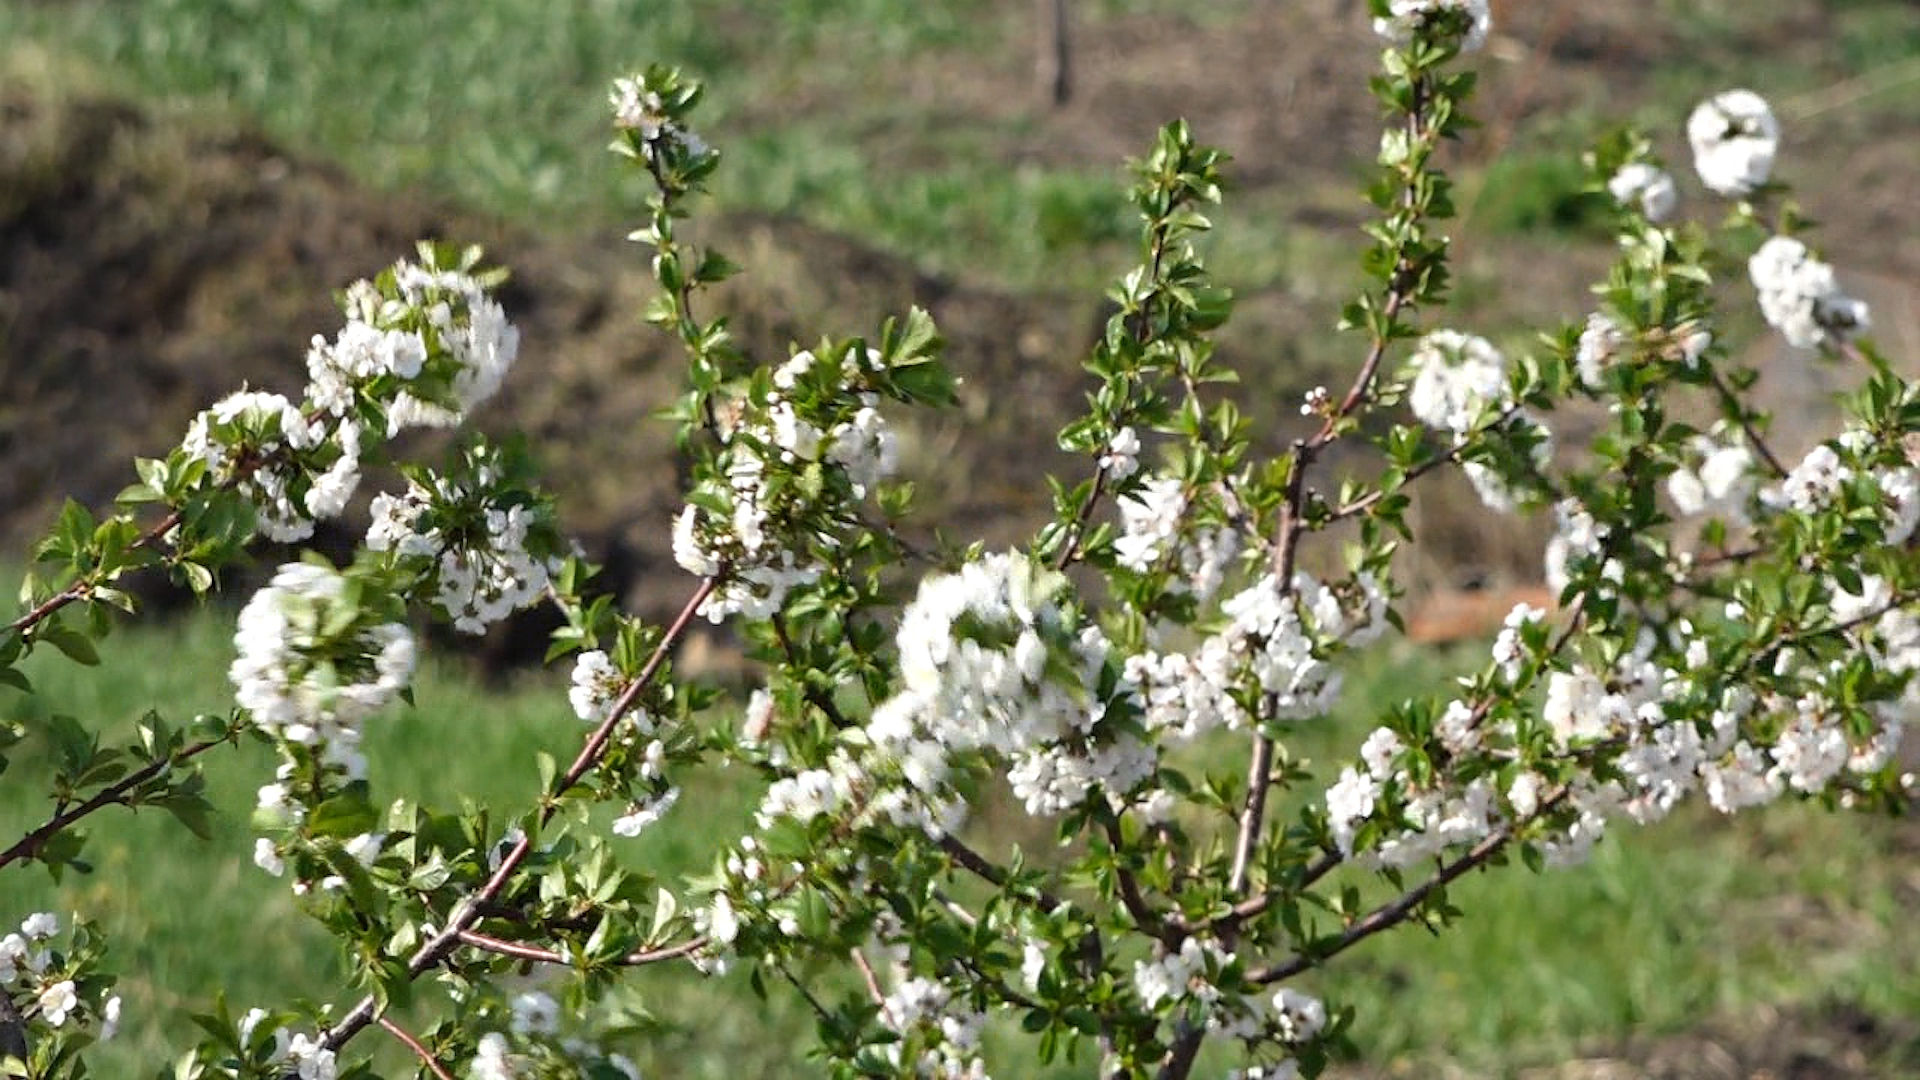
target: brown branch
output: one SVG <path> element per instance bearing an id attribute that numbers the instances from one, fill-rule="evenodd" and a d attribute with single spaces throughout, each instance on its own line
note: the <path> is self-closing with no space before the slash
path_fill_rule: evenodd
<path id="1" fill-rule="evenodd" d="M 25 632 L 63 608 L 88 596 L 100 583 L 87 576 L 82 576 L 10 623 L 7 629 Z M 129 544 L 127 551 L 138 551 L 154 545 L 182 521 L 182 512 L 176 509 Z"/>
<path id="2" fill-rule="evenodd" d="M 874 1003 L 884 1010 L 887 996 L 880 987 L 875 971 L 859 947 L 850 950 L 851 957 L 862 976 L 866 987 Z"/>
<path id="3" fill-rule="evenodd" d="M 44 843 L 74 823 L 109 805 L 125 803 L 129 792 L 187 761 L 227 741 L 220 739 L 193 743 L 160 760 L 152 762 L 97 793 L 85 801 L 56 814 L 41 825 L 25 835 L 16 843 L 0 854 L 0 867 L 34 855 Z"/>
<path id="4" fill-rule="evenodd" d="M 1732 409 L 1749 443 L 1776 477 L 1786 477 L 1789 472 L 1778 459 L 1754 424 L 1737 394 L 1725 382 L 1720 373 L 1708 364 L 1707 369 L 1715 389 L 1723 404 Z"/>
<path id="5" fill-rule="evenodd" d="M 439 1080 L 454 1080 L 453 1076 L 441 1065 L 431 1052 L 416 1038 L 393 1021 L 383 1016 L 378 1021 L 381 1027 L 409 1048 L 422 1062 L 424 1068 L 431 1072 Z"/>
<path id="6" fill-rule="evenodd" d="M 1130 869 L 1116 863 L 1115 870 L 1122 904 L 1141 930 L 1170 947 L 1177 947 L 1178 935 L 1153 909 L 1140 890 L 1137 878 Z M 1101 823 L 1110 844 L 1116 853 L 1124 848 L 1117 815 L 1105 815 Z"/>
<path id="7" fill-rule="evenodd" d="M 1513 838 L 1511 830 L 1497 830 L 1484 838 L 1464 855 L 1442 867 L 1432 878 L 1394 900 L 1384 904 L 1348 927 L 1329 947 L 1300 954 L 1281 964 L 1248 971 L 1248 982 L 1261 985 L 1282 981 L 1318 965 L 1366 938 L 1403 922 L 1433 893 L 1494 857 Z M 1570 795 L 1570 788 L 1564 787 L 1544 801 L 1526 821 L 1532 821 L 1556 807 Z"/>
<path id="8" fill-rule="evenodd" d="M 1251 862 L 1265 812 L 1267 795 L 1271 782 L 1273 741 L 1263 735 L 1256 739 L 1248 774 L 1249 789 L 1240 820 L 1228 886 L 1229 894 L 1241 894 L 1248 886 Z"/>
<path id="9" fill-rule="evenodd" d="M 685 632 L 692 619 L 718 584 L 717 577 L 703 579 L 643 666 L 642 670 L 613 703 L 605 720 L 596 728 L 552 791 L 544 793 L 537 824 L 544 827 L 559 810 L 559 795 L 573 787 L 600 761 L 618 723 L 623 720 Z M 422 946 L 407 963 L 408 976 L 413 979 L 441 965 L 461 942 L 461 934 L 469 932 L 481 916 L 480 906 L 495 900 L 532 850 L 532 833 L 523 836 L 502 859 L 498 868 L 476 893 L 456 905 L 448 925 Z M 323 1048 L 337 1051 L 374 1021 L 380 1012 L 376 999 L 370 995 L 362 999 L 347 1015 L 326 1031 L 321 1041 Z"/>

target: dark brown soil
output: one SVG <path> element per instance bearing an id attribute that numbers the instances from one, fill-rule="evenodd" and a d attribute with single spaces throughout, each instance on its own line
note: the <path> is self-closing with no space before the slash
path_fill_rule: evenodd
<path id="1" fill-rule="evenodd" d="M 477 420 L 484 427 L 525 429 L 539 449 L 572 529 L 595 556 L 609 560 L 639 610 L 658 615 L 686 589 L 660 542 L 680 497 L 667 424 L 648 418 L 679 389 L 679 361 L 670 342 L 635 316 L 650 287 L 639 249 L 615 237 L 545 238 L 421 200 L 367 192 L 327 165 L 297 158 L 247 133 L 163 124 L 113 102 L 50 104 L 16 96 L 0 101 L 0 342 L 0 550 L 19 550 L 43 530 L 66 495 L 98 507 L 132 479 L 132 456 L 164 454 L 199 408 L 244 383 L 296 394 L 304 382 L 304 341 L 338 327 L 330 292 L 408 252 L 419 236 L 479 241 L 515 274 L 501 298 L 522 329 L 522 360 L 507 387 Z M 931 502 L 1000 543 L 1012 542 L 1034 509 L 1010 479 L 1049 459 L 1051 435 L 1079 393 L 1074 380 L 1051 374 L 1055 358 L 1074 355 L 1092 325 L 1093 311 L 929 279 L 903 262 L 791 221 L 731 218 L 711 226 L 714 240 L 754 271 L 730 285 L 722 299 L 745 346 L 763 356 L 825 333 L 876 333 L 882 319 L 918 302 L 947 330 L 949 360 L 967 382 L 965 409 L 914 425 L 907 451 L 929 480 Z M 991 426 L 993 438 L 970 437 L 967 427 Z"/>

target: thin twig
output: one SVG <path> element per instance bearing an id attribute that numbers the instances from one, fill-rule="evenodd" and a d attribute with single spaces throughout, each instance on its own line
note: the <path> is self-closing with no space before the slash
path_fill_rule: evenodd
<path id="1" fill-rule="evenodd" d="M 1354 923 L 1327 947 L 1298 955 L 1280 964 L 1247 972 L 1249 982 L 1261 985 L 1282 981 L 1320 964 L 1366 938 L 1405 921 L 1433 893 L 1494 857 L 1514 837 L 1510 830 L 1499 830 L 1488 835 L 1461 857 L 1444 865 L 1434 876 L 1412 890 L 1383 905 Z M 1534 820 L 1556 807 L 1569 796 L 1570 790 L 1564 787 L 1542 802 L 1528 821 Z"/>
<path id="2" fill-rule="evenodd" d="M 63 608 L 90 595 L 101 584 L 88 577 L 82 576 L 16 619 L 8 625 L 8 629 L 24 632 Z M 182 512 L 176 509 L 133 541 L 126 550 L 138 551 L 154 545 L 182 521 Z"/>
<path id="3" fill-rule="evenodd" d="M 545 826 L 559 810 L 559 795 L 572 788 L 600 761 L 618 723 L 623 720 L 685 632 L 692 619 L 719 582 L 711 576 L 702 580 L 634 680 L 611 705 L 607 717 L 594 731 L 552 791 L 545 793 L 538 817 L 539 826 Z M 413 979 L 440 965 L 461 942 L 461 934 L 470 930 L 481 916 L 480 906 L 497 898 L 532 849 L 532 833 L 523 836 L 502 859 L 499 867 L 482 887 L 455 908 L 448 925 L 422 946 L 408 962 L 407 975 Z M 327 1032 L 321 1041 L 324 1048 L 337 1051 L 374 1021 L 380 1009 L 375 998 L 369 994 Z"/>
<path id="4" fill-rule="evenodd" d="M 557 951 L 505 939 L 471 930 L 463 930 L 458 936 L 462 944 L 514 958 L 535 962 L 571 966 L 573 959 Z M 615 966 L 633 967 L 686 957 L 703 949 L 711 942 L 704 934 L 673 945 L 650 950 L 641 950 L 626 954 L 612 962 Z"/>
<path id="5" fill-rule="evenodd" d="M 107 806 L 126 802 L 128 793 L 173 768 L 227 741 L 219 739 L 193 743 L 128 775 L 85 801 L 58 813 L 30 832 L 0 855 L 0 868 L 33 855 L 45 842 L 74 823 Z"/>
<path id="6" fill-rule="evenodd" d="M 884 1010 L 888 998 L 880 986 L 876 973 L 860 948 L 854 947 L 850 952 L 851 957 L 862 976 L 868 991 L 875 1004 Z"/>
<path id="7" fill-rule="evenodd" d="M 424 1067 L 440 1080 L 455 1080 L 452 1076 L 420 1041 L 393 1021 L 383 1016 L 378 1021 L 381 1027 L 412 1050 L 421 1061 Z"/>

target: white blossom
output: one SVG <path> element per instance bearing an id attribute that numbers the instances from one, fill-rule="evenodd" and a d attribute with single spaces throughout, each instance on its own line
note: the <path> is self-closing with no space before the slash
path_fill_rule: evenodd
<path id="1" fill-rule="evenodd" d="M 1135 474 L 1139 469 L 1138 456 L 1141 446 L 1141 442 L 1134 428 L 1130 426 L 1120 428 L 1110 440 L 1105 450 L 1098 460 L 1098 466 L 1115 482 L 1124 480 Z"/>
<path id="2" fill-rule="evenodd" d="M 1790 237 L 1774 236 L 1767 240 L 1749 260 L 1750 277 L 1756 289 L 1763 315 L 1794 347 L 1805 348 L 1837 343 L 1868 328 L 1871 319 L 1866 304 L 1840 292 L 1832 266 L 1814 257 L 1803 242 Z"/>
<path id="3" fill-rule="evenodd" d="M 1753 453 L 1744 442 L 1736 441 L 1723 444 L 1706 437 L 1696 437 L 1689 446 L 1699 463 L 1694 467 L 1677 469 L 1668 477 L 1668 492 L 1681 516 L 1708 514 L 1726 518 L 1735 523 L 1745 523 L 1746 505 L 1755 490 Z"/>
<path id="4" fill-rule="evenodd" d="M 1622 166 L 1609 180 L 1608 187 L 1613 197 L 1622 204 L 1637 204 L 1648 220 L 1658 223 L 1669 217 L 1677 205 L 1677 191 L 1670 175 L 1656 166 L 1645 162 L 1631 162 Z"/>
<path id="5" fill-rule="evenodd" d="M 476 1054 L 470 1066 L 469 1080 L 517 1080 L 518 1075 L 509 1056 L 509 1045 L 504 1035 L 493 1032 L 482 1036 L 476 1047 Z"/>
<path id="6" fill-rule="evenodd" d="M 1503 355 L 1484 338 L 1449 330 L 1436 330 L 1423 337 L 1408 363 L 1413 377 L 1407 400 L 1416 417 L 1430 426 L 1457 434 L 1471 431 L 1480 412 L 1503 405 L 1507 400 L 1507 363 Z"/>
<path id="7" fill-rule="evenodd" d="M 1610 316 L 1600 312 L 1594 312 L 1589 315 L 1578 341 L 1575 360 L 1577 374 L 1582 385 L 1590 390 L 1599 390 L 1605 386 L 1604 371 L 1628 351 L 1631 342 Z"/>
<path id="8" fill-rule="evenodd" d="M 1737 89 L 1721 93 L 1697 106 L 1688 118 L 1687 133 L 1698 172 L 1704 184 L 1713 192 L 1732 197 L 1744 197 L 1768 180 L 1772 170 L 1780 136 L 1779 125 L 1767 103 L 1752 91 Z"/>
<path id="9" fill-rule="evenodd" d="M 238 654 L 229 671 L 239 705 L 249 711 L 256 722 L 294 742 L 325 745 L 341 737 L 354 742 L 360 721 L 382 708 L 408 685 L 416 661 L 413 633 L 400 623 L 366 625 L 336 642 L 319 642 L 295 620 L 296 611 L 325 610 L 344 602 L 346 579 L 333 569 L 308 563 L 283 564 L 268 586 L 258 591 L 241 612 L 234 641 Z"/>
<path id="10" fill-rule="evenodd" d="M 42 1019 L 52 1027 L 62 1027 L 69 1014 L 78 1008 L 79 1002 L 74 982 L 70 980 L 65 980 L 43 988 L 37 999 Z"/>
<path id="11" fill-rule="evenodd" d="M 510 1028 L 516 1034 L 552 1035 L 559 1030 L 559 1004 L 551 995 L 539 990 L 528 990 L 516 995 L 510 1002 L 511 1015 Z"/>
<path id="12" fill-rule="evenodd" d="M 1443 14 L 1457 13 L 1466 20 L 1466 29 L 1460 45 L 1464 51 L 1475 51 L 1484 44 L 1490 30 L 1491 13 L 1489 0 L 1391 0 L 1388 16 L 1374 18 L 1373 25 L 1376 34 L 1395 44 L 1406 44 L 1420 28 Z"/>
<path id="13" fill-rule="evenodd" d="M 1138 573 L 1146 573 L 1165 554 L 1175 539 L 1187 507 L 1187 500 L 1182 481 L 1175 477 L 1156 477 L 1120 498 L 1117 503 L 1121 518 L 1121 535 L 1115 539 L 1116 560 L 1121 566 Z"/>
<path id="14" fill-rule="evenodd" d="M 634 803 L 629 807 L 627 812 L 612 822 L 611 830 L 615 835 L 626 837 L 636 836 L 665 816 L 677 801 L 680 793 L 678 788 L 671 788 L 661 795 Z"/>

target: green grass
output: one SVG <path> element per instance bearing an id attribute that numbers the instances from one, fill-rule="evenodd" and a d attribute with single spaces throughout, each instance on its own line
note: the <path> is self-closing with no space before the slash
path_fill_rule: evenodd
<path id="1" fill-rule="evenodd" d="M 1919 941 L 1903 930 L 1907 920 L 1901 864 L 1887 857 L 1899 826 L 1786 806 L 1729 823 L 1697 809 L 1650 830 L 1619 827 L 1588 866 L 1534 876 L 1516 866 L 1464 880 L 1451 896 L 1468 915 L 1456 931 L 1437 937 L 1406 929 L 1366 944 L 1300 985 L 1358 1010 L 1354 1036 L 1369 1064 L 1459 1062 L 1485 1076 L 1567 1057 L 1588 1044 L 1671 1030 L 1755 1008 L 1845 999 L 1892 1017 L 1920 1012 Z M 101 1075 L 146 1075 L 192 1034 L 183 1016 L 223 991 L 236 1006 L 335 997 L 340 975 L 328 943 L 298 915 L 286 886 L 251 867 L 247 811 L 273 763 L 262 747 L 210 755 L 211 798 L 222 811 L 211 842 L 195 841 L 163 815 L 108 811 L 92 821 L 94 873 L 53 885 L 34 867 L 0 872 L 0 910 L 12 918 L 49 907 L 99 920 L 110 935 L 127 1002 L 127 1031 L 98 1054 Z M 404 796 L 446 806 L 465 796 L 505 813 L 527 806 L 536 790 L 533 753 L 570 754 L 581 734 L 553 677 L 527 677 L 503 688 L 478 685 L 458 667 L 430 663 L 420 678 L 417 709 L 392 711 L 368 728 L 368 750 L 378 799 Z M 211 611 L 166 626 L 125 630 L 108 641 L 106 666 L 96 672 L 43 656 L 30 667 L 40 693 L 30 704 L 8 691 L 0 717 L 12 721 L 62 711 L 119 733 L 156 702 L 175 718 L 226 709 L 230 618 Z M 638 1054 L 649 1075 L 709 1077 L 803 1073 L 812 1020 L 777 982 L 770 1001 L 754 1000 L 741 972 L 713 981 L 683 971 L 651 971 L 635 979 L 663 1026 Z M 637 864 L 665 874 L 702 866 L 745 825 L 755 792 L 724 772 L 696 777 L 669 823 L 624 848 Z M 1303 725 L 1291 750 L 1332 765 L 1357 741 L 1373 711 L 1412 687 L 1437 685 L 1474 655 L 1388 650 L 1351 671 L 1345 721 Z M 30 743 L 0 786 L 0 819 L 22 830 L 46 814 Z M 992 1062 L 999 1077 L 1074 1076 L 1071 1065 L 1041 1073 L 1004 1057 Z M 989 1045 L 1016 1046 L 1002 1030 Z"/>
<path id="2" fill-rule="evenodd" d="M 1116 160 L 1099 169 L 1006 167 L 999 148 L 1022 121 L 984 121 L 958 114 L 930 125 L 927 103 L 903 95 L 917 66 L 1003 48 L 1008 12 L 954 0 L 751 0 L 697 5 L 611 0 L 555 6 L 531 0 L 459 5 L 323 0 L 157 0 L 133 6 L 101 2 L 0 9 L 0 40 L 41 43 L 110 88 L 195 114 L 220 113 L 258 123 L 295 151 L 340 161 L 373 185 L 430 190 L 486 212 L 544 224 L 603 229 L 634 216 L 641 192 L 603 152 L 610 133 L 604 100 L 610 80 L 650 61 L 680 65 L 711 82 L 701 122 L 731 157 L 715 192 L 723 206 L 798 215 L 842 231 L 866 233 L 931 268 L 958 269 L 975 263 L 984 249 L 1001 252 L 1012 276 L 1034 279 L 1061 247 L 1132 234 L 1131 218 L 1117 213 L 1125 180 Z"/>

